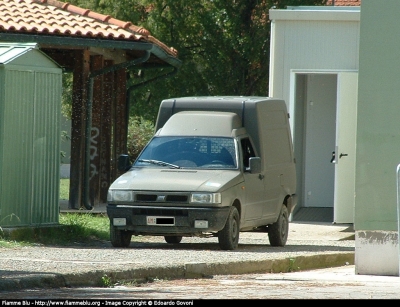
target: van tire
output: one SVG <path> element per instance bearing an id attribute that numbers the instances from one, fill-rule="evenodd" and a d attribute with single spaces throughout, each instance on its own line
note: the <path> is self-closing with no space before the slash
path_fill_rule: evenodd
<path id="1" fill-rule="evenodd" d="M 118 228 L 111 225 L 110 226 L 110 240 L 113 247 L 121 247 L 125 248 L 129 246 L 131 241 L 131 233 L 127 231 L 123 231 L 118 229 Z"/>
<path id="2" fill-rule="evenodd" d="M 164 236 L 165 241 L 170 244 L 177 244 L 181 242 L 182 238 L 182 236 Z"/>
<path id="3" fill-rule="evenodd" d="M 223 229 L 218 232 L 218 239 L 221 250 L 235 250 L 238 246 L 240 226 L 240 219 L 238 211 L 236 207 L 232 206 L 229 213 L 226 223 Z"/>
<path id="4" fill-rule="evenodd" d="M 272 246 L 281 246 L 281 247 L 285 246 L 285 245 L 287 241 L 289 229 L 289 216 L 288 212 L 287 207 L 283 204 L 277 221 L 274 223 L 268 226 L 268 235 L 271 247 Z"/>

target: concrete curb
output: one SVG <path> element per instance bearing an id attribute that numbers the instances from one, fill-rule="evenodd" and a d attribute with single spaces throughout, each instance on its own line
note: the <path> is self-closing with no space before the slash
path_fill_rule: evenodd
<path id="1" fill-rule="evenodd" d="M 13 291 L 26 289 L 41 288 L 48 288 L 65 287 L 66 285 L 64 278 L 60 275 L 56 274 L 30 274 L 28 275 L 20 276 L 4 278 L 0 278 L 0 291 Z"/>
<path id="2" fill-rule="evenodd" d="M 143 268 L 124 271 L 95 271 L 83 273 L 62 275 L 60 274 L 37 274 L 19 275 L 14 277 L 0 278 L 0 291 L 13 291 L 26 289 L 41 288 L 78 287 L 105 287 L 107 283 L 114 284 L 118 282 L 132 282 L 141 283 L 155 279 L 180 279 L 207 278 L 216 275 L 234 275 L 260 273 L 282 273 L 350 265 L 354 264 L 355 252 L 346 252 L 348 253 L 317 254 L 281 259 L 275 259 L 256 261 L 246 261 L 222 263 L 188 263 L 184 265 L 172 266 L 166 266 Z"/>

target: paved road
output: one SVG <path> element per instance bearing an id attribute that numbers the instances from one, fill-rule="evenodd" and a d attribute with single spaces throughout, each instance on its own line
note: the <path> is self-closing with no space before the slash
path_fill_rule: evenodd
<path id="1" fill-rule="evenodd" d="M 65 287 L 91 287 L 101 285 L 103 276 L 109 276 L 115 282 L 123 280 L 134 280 L 150 278 L 189 278 L 215 275 L 283 272 L 304 270 L 354 264 L 354 232 L 348 232 L 346 226 L 322 225 L 291 223 L 289 239 L 285 247 L 270 247 L 267 234 L 263 232 L 241 233 L 238 250 L 226 251 L 220 249 L 216 238 L 186 238 L 178 245 L 167 244 L 162 237 L 135 237 L 129 248 L 113 248 L 109 242 L 92 242 L 96 245 L 81 244 L 77 243 L 72 246 L 46 246 L 42 245 L 26 247 L 0 248 L 0 291 L 52 286 Z"/>
<path id="2" fill-rule="evenodd" d="M 136 300 L 156 300 L 171 299 L 175 300 L 218 299 L 400 299 L 400 277 L 392 276 L 381 276 L 355 275 L 355 269 L 354 265 L 339 267 L 290 273 L 270 274 L 218 275 L 205 279 L 155 280 L 146 284 L 126 285 L 118 285 L 111 288 L 71 288 L 49 289 L 33 289 L 9 293 L 0 293 L 0 298 L 35 299 L 84 299 L 105 300 L 109 299 Z"/>

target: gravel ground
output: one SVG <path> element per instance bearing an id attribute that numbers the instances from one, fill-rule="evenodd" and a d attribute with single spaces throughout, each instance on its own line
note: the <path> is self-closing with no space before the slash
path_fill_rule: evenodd
<path id="1" fill-rule="evenodd" d="M 345 226 L 291 223 L 288 241 L 286 247 L 273 247 L 269 245 L 268 234 L 259 232 L 240 233 L 239 248 L 233 251 L 224 251 L 220 249 L 216 238 L 183 238 L 181 243 L 173 245 L 165 243 L 164 237 L 135 237 L 128 248 L 113 248 L 109 242 L 98 242 L 94 245 L 88 246 L 77 245 L 65 247 L 43 246 L 8 248 L 0 248 L 0 289 L 2 280 L 21 278 L 38 275 L 45 276 L 67 276 L 77 284 L 84 274 L 92 274 L 93 284 L 100 274 L 111 275 L 123 277 L 122 272 L 132 277 L 145 277 L 150 274 L 156 274 L 163 275 L 163 270 L 172 269 L 179 275 L 179 270 L 188 270 L 192 264 L 192 271 L 204 275 L 208 272 L 224 274 L 236 273 L 266 272 L 273 269 L 271 264 L 278 260 L 291 259 L 300 259 L 294 263 L 292 269 L 301 269 L 311 264 L 306 264 L 300 260 L 308 257 L 314 262 L 320 259 L 323 263 L 318 266 L 326 267 L 338 255 L 354 255 L 354 247 L 353 233 Z"/>
<path id="2" fill-rule="evenodd" d="M 149 267 L 176 265 L 183 265 L 190 262 L 203 263 L 218 262 L 216 263 L 248 261 L 259 261 L 269 259 L 281 259 L 316 254 L 325 254 L 341 252 L 354 252 L 354 245 L 352 241 L 336 242 L 327 241 L 315 243 L 307 241 L 288 242 L 286 247 L 272 247 L 268 245 L 253 243 L 241 244 L 236 251 L 223 251 L 219 249 L 217 243 L 213 244 L 189 240 L 194 243 L 181 243 L 177 245 L 171 245 L 161 242 L 132 243 L 129 249 L 117 249 L 110 246 L 98 247 L 50 247 L 46 246 L 15 248 L 1 248 L 1 260 L 0 269 L 1 275 L 26 271 L 41 273 L 46 272 L 63 273 L 75 273 L 96 270 L 108 269 L 111 265 L 114 270 L 123 270 L 128 268 Z"/>

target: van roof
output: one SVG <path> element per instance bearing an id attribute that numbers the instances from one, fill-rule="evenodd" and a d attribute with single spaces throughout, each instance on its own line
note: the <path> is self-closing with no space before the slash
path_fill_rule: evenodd
<path id="1" fill-rule="evenodd" d="M 166 99 L 161 102 L 156 123 L 156 131 L 163 126 L 170 116 L 178 112 L 190 110 L 215 111 L 233 112 L 239 115 L 243 122 L 241 123 L 244 125 L 245 114 L 245 109 L 249 111 L 246 112 L 253 113 L 249 110 L 254 110 L 257 104 L 269 101 L 271 102 L 279 100 L 271 97 L 252 96 L 194 96 L 192 97 L 183 97 Z M 271 103 L 271 107 L 273 107 L 274 103 Z"/>
<path id="2" fill-rule="evenodd" d="M 246 132 L 251 136 L 257 152 L 261 153 L 260 141 L 259 140 L 261 131 L 270 125 L 283 124 L 285 127 L 288 116 L 285 100 L 270 97 L 252 96 L 195 96 L 193 97 L 183 97 L 166 99 L 162 101 L 160 105 L 155 127 L 156 131 L 163 127 L 169 118 L 176 113 L 184 111 L 204 111 L 227 112 L 236 113 L 240 118 L 242 126 L 246 128 Z M 271 114 L 279 114 L 278 116 Z"/>
<path id="3" fill-rule="evenodd" d="M 232 132 L 234 129 L 238 129 L 242 127 L 241 120 L 236 113 L 228 112 L 220 112 L 216 111 L 212 112 L 198 111 L 182 111 L 172 115 L 162 128 L 159 134 L 160 136 L 171 135 L 205 136 L 221 136 L 228 137 L 232 136 Z"/>

